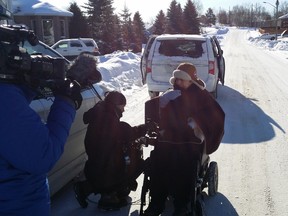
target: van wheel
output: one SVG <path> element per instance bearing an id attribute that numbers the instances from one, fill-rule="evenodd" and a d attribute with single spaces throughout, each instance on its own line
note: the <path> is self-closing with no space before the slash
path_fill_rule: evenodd
<path id="1" fill-rule="evenodd" d="M 149 95 L 151 99 L 155 97 L 159 96 L 159 92 L 149 91 Z"/>

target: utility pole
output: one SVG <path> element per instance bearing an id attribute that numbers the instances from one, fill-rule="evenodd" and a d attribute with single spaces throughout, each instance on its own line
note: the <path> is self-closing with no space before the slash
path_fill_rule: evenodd
<path id="1" fill-rule="evenodd" d="M 276 34 L 275 39 L 277 42 L 278 32 L 278 12 L 279 2 L 280 1 L 276 0 L 276 12 L 275 16 L 276 22 Z"/>
<path id="2" fill-rule="evenodd" d="M 263 3 L 269 4 L 271 6 L 275 8 L 275 40 L 277 40 L 278 36 L 278 14 L 279 0 L 276 0 L 275 6 L 272 4 L 268 2 L 264 1 Z"/>

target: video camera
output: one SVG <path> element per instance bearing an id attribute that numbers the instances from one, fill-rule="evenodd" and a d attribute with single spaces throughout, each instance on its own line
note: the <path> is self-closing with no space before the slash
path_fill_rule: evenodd
<path id="1" fill-rule="evenodd" d="M 79 55 L 71 64 L 67 64 L 64 58 L 58 57 L 60 58 L 51 57 L 47 55 L 30 55 L 24 47 L 23 49 L 24 44 L 29 42 L 33 47 L 39 43 L 38 39 L 34 32 L 26 29 L 20 26 L 0 26 L 0 82 L 5 82 L 21 84 L 27 84 L 31 87 L 38 90 L 48 89 L 52 90 L 62 85 L 66 78 L 77 81 L 82 87 L 87 86 L 91 86 L 95 83 L 100 82 L 102 79 L 101 73 L 96 69 L 97 59 L 93 56 L 86 54 Z"/>
<path id="2" fill-rule="evenodd" d="M 39 42 L 36 36 L 33 31 L 27 30 L 20 26 L 0 26 L 0 81 L 4 82 L 19 83 L 24 83 L 28 84 L 32 87 L 49 87 L 52 83 L 52 85 L 63 82 L 65 78 L 66 66 L 65 59 L 61 58 L 53 58 L 49 56 L 41 55 L 29 55 L 26 49 L 23 48 L 24 42 L 28 42 L 33 46 L 37 45 Z"/>

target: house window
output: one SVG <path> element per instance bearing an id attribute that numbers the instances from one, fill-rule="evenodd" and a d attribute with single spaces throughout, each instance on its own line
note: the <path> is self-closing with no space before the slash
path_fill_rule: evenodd
<path id="1" fill-rule="evenodd" d="M 55 43 L 54 38 L 54 32 L 53 21 L 50 19 L 43 19 L 42 21 L 43 37 L 43 42 L 47 44 L 47 45 L 51 45 Z"/>
<path id="2" fill-rule="evenodd" d="M 62 39 L 66 38 L 65 33 L 65 24 L 64 20 L 60 20 L 60 35 L 61 39 Z"/>

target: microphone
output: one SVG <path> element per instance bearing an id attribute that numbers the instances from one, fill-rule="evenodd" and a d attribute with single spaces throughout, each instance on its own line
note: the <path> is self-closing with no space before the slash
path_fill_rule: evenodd
<path id="1" fill-rule="evenodd" d="M 102 80 L 102 76 L 100 72 L 97 69 L 97 58 L 90 54 L 86 53 L 82 53 L 71 63 L 67 71 L 66 76 L 68 78 L 72 80 L 76 80 L 82 87 L 89 86 L 91 86 L 91 84 L 100 82 Z"/>

